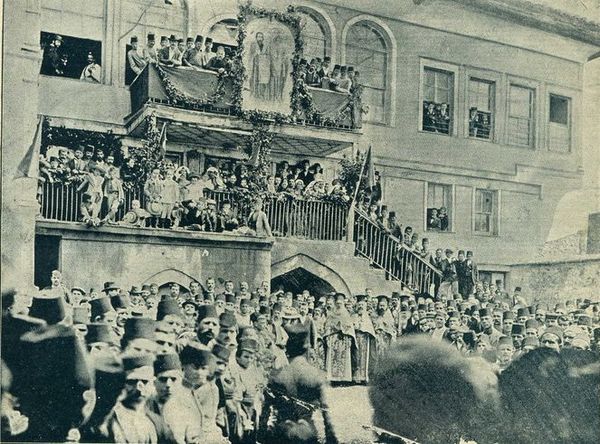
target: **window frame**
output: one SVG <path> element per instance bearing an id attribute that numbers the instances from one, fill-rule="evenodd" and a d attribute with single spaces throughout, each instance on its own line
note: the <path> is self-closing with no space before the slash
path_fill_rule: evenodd
<path id="1" fill-rule="evenodd" d="M 300 16 L 307 16 L 311 18 L 319 27 L 323 35 L 324 41 L 324 48 L 325 54 L 319 56 L 322 60 L 324 56 L 328 56 L 333 57 L 333 51 L 334 49 L 332 32 L 327 22 L 320 12 L 318 12 L 309 7 L 299 6 L 297 10 Z M 303 55 L 304 58 L 309 59 L 306 55 Z"/>
<path id="2" fill-rule="evenodd" d="M 539 115 L 541 107 L 540 106 L 540 83 L 525 79 L 514 77 L 509 77 L 506 84 L 505 109 L 505 120 L 504 143 L 508 146 L 523 149 L 530 149 L 534 150 L 538 148 L 540 141 L 540 135 L 539 131 L 540 127 L 540 120 Z M 512 86 L 528 89 L 533 92 L 531 119 L 532 127 L 531 142 L 527 145 L 512 144 L 509 137 L 511 115 L 510 106 L 510 97 Z"/>
<path id="3" fill-rule="evenodd" d="M 456 188 L 455 184 L 445 183 L 441 182 L 427 181 L 424 183 L 423 210 L 423 229 L 424 233 L 455 233 L 455 222 L 456 214 L 455 210 L 456 194 Z M 427 226 L 428 213 L 427 215 L 428 205 L 429 189 L 430 185 L 447 187 L 449 190 L 450 205 L 447 206 L 448 210 L 449 220 L 448 229 L 444 231 L 440 230 L 429 230 Z"/>
<path id="4" fill-rule="evenodd" d="M 502 89 L 502 75 L 499 73 L 485 71 L 474 68 L 467 68 L 465 78 L 464 89 L 466 93 L 464 103 L 464 116 L 463 123 L 464 127 L 463 136 L 468 139 L 490 143 L 499 143 L 502 121 L 502 105 L 498 99 L 498 95 Z M 490 137 L 486 139 L 475 137 L 470 135 L 469 126 L 471 92 L 469 87 L 472 80 L 490 84 L 491 90 L 491 98 L 490 96 L 492 120 L 491 124 Z"/>
<path id="5" fill-rule="evenodd" d="M 420 58 L 419 88 L 418 113 L 418 125 L 417 130 L 419 133 L 426 134 L 450 137 L 456 137 L 458 134 L 458 116 L 457 103 L 460 96 L 459 85 L 459 77 L 460 73 L 458 65 L 433 60 L 424 58 Z M 440 71 L 445 71 L 451 73 L 453 78 L 452 85 L 453 89 L 452 94 L 451 115 L 450 130 L 448 134 L 423 130 L 423 103 L 425 99 L 425 68 Z"/>
<path id="6" fill-rule="evenodd" d="M 492 237 L 496 237 L 500 235 L 501 209 L 501 190 L 487 187 L 473 187 L 472 192 L 472 203 L 471 230 L 473 235 Z M 492 207 L 491 231 L 480 231 L 476 230 L 476 215 L 486 213 L 480 213 L 477 209 L 477 191 L 488 192 L 492 193 L 493 198 Z"/>
<path id="7" fill-rule="evenodd" d="M 378 125 L 389 125 L 391 121 L 390 112 L 392 104 L 392 100 L 390 92 L 391 80 L 390 68 L 392 61 L 390 45 L 388 41 L 386 32 L 379 28 L 378 24 L 365 20 L 360 20 L 353 23 L 348 27 L 346 37 L 344 43 L 344 55 L 342 64 L 349 64 L 359 71 L 361 71 L 356 64 L 350 64 L 348 57 L 350 52 L 348 48 L 358 48 L 378 53 L 384 55 L 385 62 L 385 66 L 382 70 L 384 77 L 384 84 L 383 88 L 369 86 L 362 82 L 361 83 L 364 89 L 370 89 L 383 93 L 383 120 L 375 120 L 369 117 L 368 112 L 363 119 L 363 122 Z M 364 26 L 370 28 L 370 30 L 378 35 L 382 42 L 386 50 L 375 50 L 361 46 L 349 43 L 347 34 L 356 26 Z M 366 95 L 363 92 L 363 97 Z"/>
<path id="8" fill-rule="evenodd" d="M 574 95 L 569 95 L 564 91 L 557 91 L 553 89 L 549 89 L 547 92 L 547 101 L 545 122 L 546 124 L 546 149 L 550 152 L 560 154 L 568 154 L 572 153 L 574 144 L 574 121 L 573 117 L 574 111 L 574 102 L 575 98 Z M 568 106 L 568 120 L 567 124 L 568 136 L 568 150 L 563 151 L 552 149 L 550 134 L 552 124 L 558 125 L 562 125 L 561 124 L 550 121 L 550 115 L 551 97 L 553 96 L 567 100 Z"/>

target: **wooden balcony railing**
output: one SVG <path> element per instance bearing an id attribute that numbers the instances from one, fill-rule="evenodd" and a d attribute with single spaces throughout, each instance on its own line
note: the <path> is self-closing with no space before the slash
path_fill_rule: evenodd
<path id="1" fill-rule="evenodd" d="M 334 202 L 273 197 L 265 199 L 264 206 L 274 236 L 283 237 L 293 237 L 314 240 L 345 240 L 348 209 L 346 205 Z M 75 222 L 81 219 L 80 208 L 83 192 L 76 192 L 77 184 L 51 183 L 46 182 L 41 186 L 40 203 L 41 217 L 48 220 Z M 240 222 L 244 223 L 251 210 L 250 205 L 240 203 L 236 198 L 235 194 L 227 191 L 220 191 L 204 190 L 204 196 L 216 200 L 217 208 L 221 208 L 222 202 L 230 202 L 233 210 Z M 130 208 L 132 200 L 139 199 L 143 208 L 146 199 L 142 189 L 138 188 L 133 188 L 125 191 L 125 202 L 117 214 L 117 220 L 121 219 L 126 211 Z M 107 214 L 107 208 L 101 208 L 100 219 Z"/>
<path id="2" fill-rule="evenodd" d="M 355 253 L 370 260 L 371 264 L 375 267 L 385 270 L 386 276 L 390 279 L 401 281 L 405 286 L 422 293 L 429 292 L 436 276 L 441 276 L 441 272 L 418 255 L 406 248 L 404 244 L 398 239 L 385 231 L 360 210 L 354 209 L 354 231 Z"/>

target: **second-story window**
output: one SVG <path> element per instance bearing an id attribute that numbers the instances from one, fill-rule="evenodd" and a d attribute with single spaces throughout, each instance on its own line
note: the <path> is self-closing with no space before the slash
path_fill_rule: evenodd
<path id="1" fill-rule="evenodd" d="M 423 83 L 422 124 L 422 131 L 434 132 L 444 134 L 452 134 L 454 97 L 454 73 L 448 71 L 425 67 L 423 74 Z"/>
<path id="2" fill-rule="evenodd" d="M 346 65 L 351 66 L 360 73 L 360 84 L 364 86 L 363 101 L 368 105 L 369 110 L 365 120 L 381 123 L 386 123 L 388 62 L 388 49 L 384 39 L 380 32 L 368 23 L 364 22 L 358 22 L 351 27 L 346 38 Z"/>
<path id="3" fill-rule="evenodd" d="M 571 139 L 570 116 L 570 99 L 566 97 L 550 94 L 549 101 L 549 150 L 559 152 L 569 152 L 570 150 Z"/>
<path id="4" fill-rule="evenodd" d="M 489 140 L 493 138 L 494 100 L 494 83 L 492 82 L 472 78 L 469 80 L 468 93 L 469 123 L 469 137 Z"/>
<path id="5" fill-rule="evenodd" d="M 508 123 L 508 143 L 512 145 L 530 147 L 534 145 L 534 112 L 535 90 L 531 88 L 515 85 L 510 85 L 508 109 L 509 114 Z"/>
<path id="6" fill-rule="evenodd" d="M 303 26 L 301 33 L 304 42 L 303 57 L 309 61 L 313 58 L 319 58 L 323 60 L 325 56 L 331 56 L 331 40 L 325 27 L 314 13 L 307 10 L 301 9 L 302 24 Z"/>
<path id="7" fill-rule="evenodd" d="M 43 58 L 40 73 L 43 75 L 76 79 L 92 83 L 103 83 L 103 71 L 101 65 L 101 58 L 102 44 L 98 41 L 63 35 L 45 32 L 41 32 L 41 45 L 43 49 Z"/>
<path id="8" fill-rule="evenodd" d="M 452 186 L 443 184 L 427 183 L 427 192 L 426 215 L 427 219 L 426 228 L 429 231 L 452 231 Z"/>

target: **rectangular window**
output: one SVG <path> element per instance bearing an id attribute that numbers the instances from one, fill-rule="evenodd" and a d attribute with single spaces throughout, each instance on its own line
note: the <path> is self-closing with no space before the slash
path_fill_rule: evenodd
<path id="1" fill-rule="evenodd" d="M 98 41 L 74 37 L 45 32 L 41 32 L 40 41 L 43 51 L 43 56 L 40 74 L 50 76 L 64 77 L 76 79 L 93 83 L 102 83 L 103 79 L 103 71 L 101 66 L 102 48 L 102 43 Z"/>
<path id="2" fill-rule="evenodd" d="M 475 189 L 475 196 L 474 221 L 474 232 L 492 234 L 497 234 L 497 228 L 498 202 L 497 191 L 493 190 Z"/>
<path id="3" fill-rule="evenodd" d="M 450 134 L 452 130 L 452 123 L 454 91 L 454 73 L 447 71 L 424 67 L 423 90 L 422 117 L 422 131 L 435 132 L 445 134 Z"/>
<path id="4" fill-rule="evenodd" d="M 549 101 L 549 148 L 551 151 L 564 152 L 569 152 L 571 143 L 570 114 L 570 99 L 566 97 L 550 94 Z"/>
<path id="5" fill-rule="evenodd" d="M 514 85 L 510 85 L 509 100 L 508 143 L 512 145 L 532 147 L 534 140 L 534 110 L 535 90 L 530 88 Z"/>
<path id="6" fill-rule="evenodd" d="M 469 113 L 469 136 L 476 138 L 490 140 L 493 136 L 494 101 L 495 93 L 495 83 L 471 78 L 469 81 L 468 93 Z"/>
<path id="7" fill-rule="evenodd" d="M 452 220 L 451 216 L 452 210 L 452 186 L 450 185 L 427 183 L 427 196 L 426 213 L 427 221 L 426 226 L 428 231 L 450 231 L 452 228 Z"/>

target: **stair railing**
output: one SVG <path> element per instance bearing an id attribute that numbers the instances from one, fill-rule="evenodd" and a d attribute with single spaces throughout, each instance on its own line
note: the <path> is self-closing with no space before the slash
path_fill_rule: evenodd
<path id="1" fill-rule="evenodd" d="M 378 224 L 374 222 L 361 210 L 355 207 L 354 216 L 354 227 L 353 234 L 356 254 L 369 259 L 371 265 L 384 270 L 388 279 L 400 281 L 404 286 L 421 293 L 431 292 L 431 286 L 436 278 L 441 276 L 441 272 L 431 264 L 405 246 L 399 239 L 382 229 Z"/>

